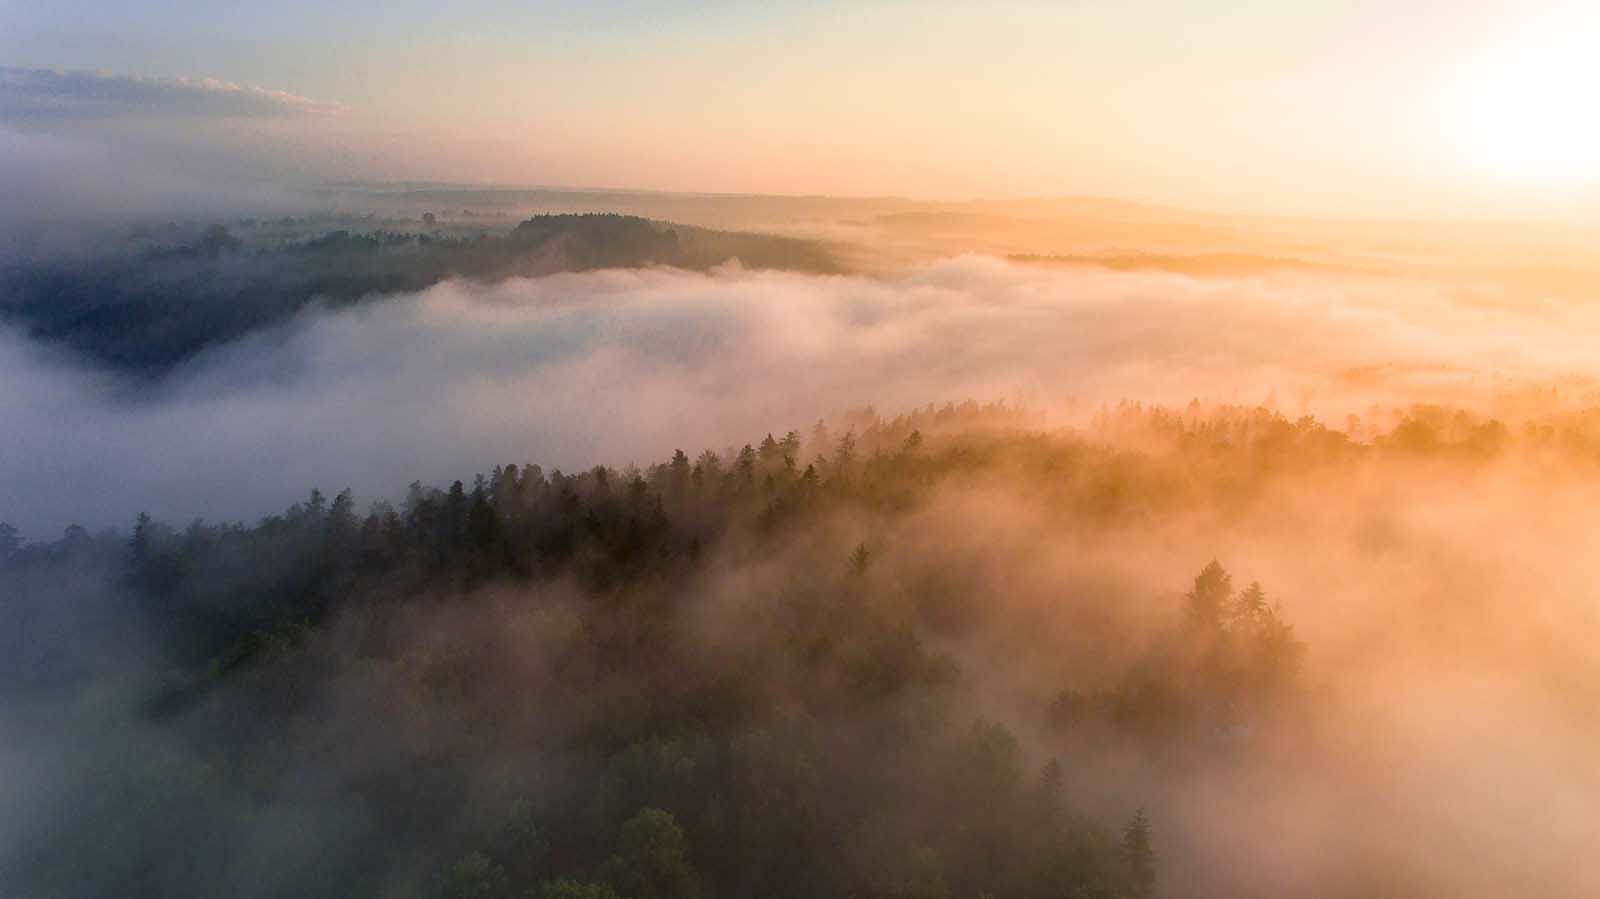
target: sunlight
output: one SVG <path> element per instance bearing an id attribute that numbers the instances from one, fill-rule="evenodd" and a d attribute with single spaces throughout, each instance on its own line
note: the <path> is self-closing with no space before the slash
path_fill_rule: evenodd
<path id="1" fill-rule="evenodd" d="M 1256 0 L 459 3 L 0 0 L 0 899 L 1326 899 L 1600 899 L 1600 160 L 1600 0 Z"/>
<path id="2" fill-rule="evenodd" d="M 1485 167 L 1500 176 L 1542 180 L 1588 180 L 1600 172 L 1600 118 L 1594 114 L 1593 91 L 1600 82 L 1600 63 L 1585 42 L 1571 37 L 1531 44 L 1476 67 L 1474 81 L 1466 91 L 1464 147 L 1474 165 Z"/>

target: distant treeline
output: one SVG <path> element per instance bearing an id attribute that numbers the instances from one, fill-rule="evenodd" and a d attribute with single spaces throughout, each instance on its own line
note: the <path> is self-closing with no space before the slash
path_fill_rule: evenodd
<path id="1" fill-rule="evenodd" d="M 35 339 L 64 345 L 107 367 L 136 375 L 157 376 L 202 350 L 286 321 L 315 301 L 335 307 L 389 294 L 419 291 L 449 277 L 489 280 L 616 267 L 668 266 L 701 271 L 737 258 L 743 266 L 825 273 L 840 269 L 829 250 L 817 242 L 762 234 L 716 231 L 612 214 L 536 215 L 508 233 L 453 237 L 423 233 L 333 231 L 316 238 L 268 247 L 249 247 L 219 224 L 189 244 L 106 257 L 17 262 L 0 268 L 0 319 L 22 326 Z"/>

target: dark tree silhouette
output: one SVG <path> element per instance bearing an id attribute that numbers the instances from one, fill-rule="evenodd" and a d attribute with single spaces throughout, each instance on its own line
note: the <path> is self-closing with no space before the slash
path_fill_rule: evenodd
<path id="1" fill-rule="evenodd" d="M 1120 848 L 1127 884 L 1127 895 L 1132 899 L 1149 899 L 1155 894 L 1156 878 L 1155 857 L 1151 840 L 1151 826 L 1144 809 L 1140 808 L 1123 830 Z"/>

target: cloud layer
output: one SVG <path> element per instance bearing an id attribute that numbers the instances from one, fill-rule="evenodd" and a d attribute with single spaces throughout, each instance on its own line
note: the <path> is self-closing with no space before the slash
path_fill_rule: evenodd
<path id="1" fill-rule="evenodd" d="M 250 517 L 277 509 L 313 485 L 395 497 L 413 477 L 438 484 L 508 460 L 564 466 L 644 461 L 786 429 L 864 402 L 888 410 L 964 397 L 1026 399 L 1066 424 L 1114 400 L 1274 402 L 1286 413 L 1357 414 L 1356 431 L 1392 424 L 1391 408 L 1423 400 L 1469 404 L 1509 417 L 1592 401 L 1594 313 L 1577 308 L 1487 306 L 1420 283 L 1304 277 L 1234 280 L 1042 270 L 968 257 L 889 279 L 746 272 L 610 271 L 481 285 L 457 282 L 335 313 L 323 311 L 200 358 L 153 390 L 136 389 L 9 334 L 0 345 L 0 513 L 42 536 L 69 520 L 124 524 L 141 508 L 181 525 L 189 516 Z M 1397 453 L 1325 470 L 1311 457 L 1241 478 L 1261 491 L 1234 491 L 1226 470 L 1197 478 L 1217 492 L 1159 489 L 1163 514 L 1080 527 L 1049 488 L 1008 475 L 949 489 L 903 520 L 841 520 L 816 535 L 844 546 L 869 533 L 882 570 L 961 582 L 994 622 L 955 649 L 975 674 L 973 708 L 1008 718 L 1105 660 L 1107 619 L 1139 632 L 1169 619 L 1184 577 L 1214 556 L 1269 586 L 1312 647 L 1309 689 L 1292 727 L 1232 760 L 1174 772 L 1132 757 L 1072 755 L 1078 807 L 1114 816 L 1135 796 L 1158 812 L 1163 881 L 1203 896 L 1276 895 L 1429 895 L 1592 894 L 1600 875 L 1584 850 L 1595 842 L 1594 608 L 1589 567 L 1600 531 L 1591 469 L 1515 453 L 1478 467 L 1450 468 Z M 212 803 L 218 832 L 242 835 L 241 883 L 260 889 L 264 867 L 300 875 L 314 866 L 271 864 L 280 857 L 319 857 L 368 826 L 322 794 L 268 805 L 224 791 Z M 102 767 L 100 733 L 71 720 L 54 732 L 13 728 L 44 748 L 8 760 L 30 814 L 0 823 L 13 842 Z M 693 593 L 708 646 L 723 645 L 770 615 L 769 599 L 799 567 L 762 551 L 745 560 L 723 558 Z M 302 742 L 310 760 L 358 735 L 386 745 L 396 731 L 371 727 L 369 693 L 355 692 Z M 128 759 L 164 758 L 161 737 L 113 721 Z M 1154 460 L 1182 482 L 1205 451 Z M 117 626 L 106 643 L 131 654 L 139 645 Z M 471 623 L 496 630 L 517 619 L 494 611 Z M 330 659 L 351 659 L 335 633 L 323 644 Z M 455 608 L 422 619 L 435 634 Z M 541 643 L 516 657 L 545 658 Z"/>
<path id="2" fill-rule="evenodd" d="M 330 491 L 350 485 L 362 500 L 395 495 L 412 479 L 441 483 L 510 461 L 570 467 L 653 461 L 677 448 L 720 448 L 868 403 L 886 411 L 962 398 L 1018 400 L 1045 409 L 1061 424 L 1122 399 L 1181 404 L 1193 399 L 1274 404 L 1287 414 L 1314 413 L 1336 422 L 1417 401 L 1468 403 L 1501 414 L 1585 397 L 1589 377 L 1600 370 L 1588 311 L 1476 307 L 1415 284 L 1303 278 L 1201 281 L 1177 276 L 1043 271 L 970 256 L 888 280 L 726 270 L 707 276 L 664 270 L 610 271 L 481 285 L 457 282 L 335 313 L 321 312 L 199 358 L 153 390 L 137 391 L 9 333 L 0 338 L 0 516 L 42 537 L 75 520 L 93 526 L 124 524 L 141 510 L 166 518 L 250 519 L 277 509 L 315 485 Z"/>

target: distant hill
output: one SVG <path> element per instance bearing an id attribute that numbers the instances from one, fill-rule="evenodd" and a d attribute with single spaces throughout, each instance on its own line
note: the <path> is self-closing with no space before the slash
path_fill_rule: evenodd
<path id="1" fill-rule="evenodd" d="M 31 338 L 66 346 L 111 369 L 143 376 L 158 376 L 206 348 L 285 321 L 313 302 L 344 305 L 422 289 L 453 276 L 483 281 L 598 269 L 664 266 L 702 271 L 735 259 L 747 267 L 827 273 L 841 270 L 830 250 L 818 242 L 794 238 L 703 229 L 614 214 L 537 215 L 505 234 L 454 238 L 412 233 L 333 231 L 312 239 L 252 250 L 219 225 L 189 244 L 86 260 L 17 263 L 0 270 L 0 318 L 25 328 Z"/>

